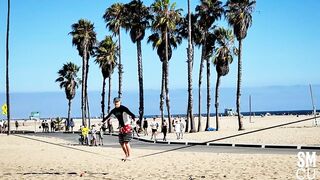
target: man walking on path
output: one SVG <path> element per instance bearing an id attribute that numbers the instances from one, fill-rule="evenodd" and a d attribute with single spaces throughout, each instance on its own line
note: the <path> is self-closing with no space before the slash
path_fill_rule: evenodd
<path id="1" fill-rule="evenodd" d="M 157 130 L 159 125 L 158 124 L 155 120 L 157 119 L 155 118 L 152 119 L 154 120 L 150 123 L 151 131 L 152 129 L 151 141 L 154 137 L 154 141 L 156 142 Z"/>
<path id="2" fill-rule="evenodd" d="M 131 141 L 132 137 L 132 133 L 131 120 L 127 117 L 130 116 L 133 120 L 135 119 L 135 115 L 126 107 L 122 105 L 121 104 L 120 98 L 116 97 L 115 99 L 114 97 L 114 102 L 115 108 L 111 110 L 109 114 L 104 118 L 102 122 L 108 121 L 108 125 L 110 123 L 110 119 L 111 115 L 114 115 L 117 119 L 118 120 L 120 129 L 119 130 L 119 142 L 125 154 L 125 158 L 121 159 L 124 161 L 130 160 L 131 150 L 131 148 L 129 142 Z"/>
<path id="3" fill-rule="evenodd" d="M 181 130 L 180 125 L 181 125 L 179 121 L 176 121 L 175 124 L 174 128 L 175 128 L 176 135 L 178 140 L 180 139 Z"/>
<path id="4" fill-rule="evenodd" d="M 147 131 L 148 126 L 148 122 L 146 118 L 144 118 L 143 124 L 144 136 L 148 136 L 148 129 Z"/>

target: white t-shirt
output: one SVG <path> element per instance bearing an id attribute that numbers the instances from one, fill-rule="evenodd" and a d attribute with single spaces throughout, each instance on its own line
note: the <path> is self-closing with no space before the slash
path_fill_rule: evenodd
<path id="1" fill-rule="evenodd" d="M 151 129 L 157 129 L 157 122 L 152 121 L 150 124 Z"/>
<path id="2" fill-rule="evenodd" d="M 181 129 L 180 127 L 180 123 L 176 123 L 175 126 L 175 131 L 176 133 L 180 133 Z"/>

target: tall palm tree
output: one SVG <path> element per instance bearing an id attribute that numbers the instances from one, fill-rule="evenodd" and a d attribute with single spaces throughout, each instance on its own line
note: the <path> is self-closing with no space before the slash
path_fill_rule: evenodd
<path id="1" fill-rule="evenodd" d="M 160 98 L 161 99 L 163 98 L 163 92 L 165 93 L 167 110 L 168 115 L 169 127 L 169 132 L 171 132 L 171 115 L 170 110 L 169 87 L 168 89 L 169 83 L 168 79 L 169 75 L 169 62 L 171 51 L 172 51 L 171 46 L 176 47 L 177 43 L 181 43 L 181 37 L 176 37 L 177 33 L 176 29 L 181 17 L 181 9 L 176 9 L 176 4 L 174 3 L 170 4 L 170 0 L 156 0 L 151 6 L 151 12 L 153 16 L 152 24 L 150 29 L 155 33 L 150 36 L 148 40 L 153 42 L 153 47 L 157 47 L 157 52 L 159 56 L 162 63 L 162 84 L 164 84 L 164 88 L 162 87 Z M 162 101 L 160 100 L 160 107 Z"/>
<path id="2" fill-rule="evenodd" d="M 198 17 L 195 15 L 191 13 L 191 15 L 190 19 L 191 23 L 189 23 L 189 15 L 188 13 L 181 21 L 180 26 L 178 30 L 179 31 L 179 35 L 185 39 L 189 39 L 189 24 L 191 25 L 191 42 L 190 47 L 191 45 L 191 54 L 187 54 L 189 55 L 187 56 L 191 56 L 191 61 L 188 60 L 188 109 L 187 111 L 188 119 L 192 119 L 191 122 L 191 127 L 192 131 L 196 131 L 194 125 L 193 115 L 192 110 L 193 105 L 192 98 L 193 100 L 192 93 L 192 74 L 194 59 L 194 48 L 195 44 L 199 44 L 202 36 L 200 31 L 199 26 L 197 19 Z M 188 130 L 189 124 L 189 120 L 187 120 L 186 127 L 186 133 Z M 189 53 L 189 49 L 188 48 L 188 53 Z M 191 113 L 191 117 L 189 117 L 190 115 Z"/>
<path id="3" fill-rule="evenodd" d="M 118 36 L 118 45 L 119 51 L 118 70 L 119 78 L 118 97 L 121 98 L 122 96 L 122 80 L 123 68 L 121 56 L 121 27 L 123 27 L 125 23 L 126 15 L 126 9 L 123 3 L 116 3 L 112 5 L 110 6 L 112 7 L 107 8 L 103 17 L 106 23 L 106 26 L 113 34 Z"/>
<path id="4" fill-rule="evenodd" d="M 188 57 L 188 103 L 187 120 L 189 117 L 191 124 L 190 122 L 191 129 L 190 131 L 191 133 L 196 132 L 194 121 L 193 112 L 193 106 L 192 83 L 192 79 L 193 61 L 193 48 L 192 37 L 191 20 L 190 1 L 190 0 L 186 1 L 188 2 L 188 47 L 187 51 Z"/>
<path id="5" fill-rule="evenodd" d="M 110 104 L 111 84 L 111 77 L 113 73 L 116 64 L 117 56 L 117 51 L 118 51 L 117 47 L 116 42 L 113 41 L 111 36 L 106 36 L 104 40 L 100 42 L 98 47 L 96 48 L 95 55 L 96 58 L 95 61 L 99 66 L 101 69 L 102 74 L 103 78 L 102 94 L 101 107 L 102 113 L 102 117 L 106 116 L 105 115 L 105 94 L 106 78 L 109 78 L 109 83 L 108 104 L 108 114 L 110 111 Z"/>
<path id="6" fill-rule="evenodd" d="M 200 66 L 199 77 L 199 112 L 201 108 L 201 95 L 202 73 L 204 61 L 206 61 L 207 71 L 207 115 L 206 126 L 205 130 L 207 130 L 210 126 L 210 104 L 211 100 L 210 93 L 210 60 L 209 60 L 212 55 L 212 54 L 214 47 L 214 35 L 208 31 L 213 27 L 214 22 L 219 19 L 220 19 L 223 14 L 224 11 L 222 6 L 222 2 L 218 0 L 201 0 L 200 2 L 201 4 L 196 7 L 196 12 L 199 17 L 199 25 L 203 34 L 201 42 L 202 50 Z M 201 121 L 201 114 L 200 112 L 199 114 L 199 121 Z"/>
<path id="7" fill-rule="evenodd" d="M 79 67 L 71 62 L 69 62 L 63 65 L 63 66 L 58 72 L 59 77 L 56 80 L 56 82 L 58 82 L 61 89 L 64 88 L 67 100 L 68 100 L 68 116 L 67 123 L 69 126 L 70 122 L 71 106 L 72 100 L 75 96 L 76 92 L 76 88 L 78 88 L 78 84 L 80 83 L 80 79 L 77 77 L 77 73 L 79 72 L 80 67 Z M 67 125 L 66 130 L 69 130 Z"/>
<path id="8" fill-rule="evenodd" d="M 78 55 L 82 57 L 82 88 L 81 99 L 82 121 L 83 125 L 87 125 L 86 118 L 87 120 L 87 110 L 88 106 L 87 93 L 87 81 L 88 75 L 89 61 L 90 55 L 91 55 L 95 54 L 93 50 L 96 43 L 96 34 L 94 30 L 94 26 L 90 21 L 82 19 L 81 18 L 78 22 L 72 25 L 72 31 L 68 34 L 71 34 L 73 38 L 72 40 L 72 44 L 77 47 L 78 53 L 80 54 Z"/>
<path id="9" fill-rule="evenodd" d="M 138 71 L 139 93 L 139 118 L 140 126 L 144 115 L 144 98 L 143 77 L 142 55 L 142 53 L 141 42 L 145 36 L 145 31 L 148 27 L 149 25 L 149 21 L 151 18 L 151 16 L 149 12 L 149 8 L 144 5 L 142 1 L 138 0 L 133 0 L 129 3 L 125 5 L 126 13 L 127 13 L 126 17 L 125 26 L 126 30 L 130 31 L 130 36 L 133 43 L 136 43 L 137 49 L 137 57 Z"/>
<path id="10" fill-rule="evenodd" d="M 219 128 L 219 116 L 218 112 L 219 104 L 219 91 L 220 81 L 221 77 L 227 75 L 229 71 L 229 64 L 232 63 L 233 59 L 233 55 L 232 51 L 234 48 L 234 38 L 231 30 L 229 30 L 222 28 L 217 28 L 214 33 L 216 37 L 216 41 L 218 45 L 218 46 L 215 51 L 216 51 L 216 54 L 213 59 L 213 62 L 216 67 L 217 77 L 216 86 L 215 99 L 216 119 L 216 129 L 218 132 Z"/>
<path id="11" fill-rule="evenodd" d="M 236 104 L 237 108 L 238 122 L 239 126 L 238 130 L 244 130 L 243 123 L 241 119 L 240 108 L 241 87 L 242 69 L 242 40 L 246 38 L 248 29 L 252 24 L 252 15 L 251 15 L 255 7 L 256 1 L 254 0 L 228 0 L 225 6 L 226 8 L 226 17 L 229 24 L 233 27 L 233 31 L 237 39 L 239 44 L 238 47 L 238 68 L 237 89 L 237 97 Z"/>
<path id="12" fill-rule="evenodd" d="M 7 110 L 7 114 L 8 128 L 7 135 L 11 134 L 10 133 L 10 99 L 9 82 L 9 39 L 10 15 L 10 0 L 8 0 L 7 5 L 7 22 L 6 39 L 6 98 Z"/>

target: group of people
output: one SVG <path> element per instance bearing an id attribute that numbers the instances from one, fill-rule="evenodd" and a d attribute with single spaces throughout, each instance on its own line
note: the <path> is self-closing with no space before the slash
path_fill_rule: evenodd
<path id="1" fill-rule="evenodd" d="M 86 126 L 80 126 L 80 130 L 81 132 L 79 140 L 79 142 L 81 145 L 98 146 L 103 145 L 103 134 L 104 132 L 103 127 L 101 123 L 99 123 L 97 127 L 95 124 L 90 127 L 92 128 L 90 128 Z M 98 133 L 98 137 L 97 135 Z"/>
<path id="2" fill-rule="evenodd" d="M 0 120 L 0 133 L 4 133 L 6 130 L 8 126 L 7 121 L 4 120 Z M 15 127 L 17 132 L 19 125 L 19 123 L 16 119 L 15 123 Z"/>
<path id="3" fill-rule="evenodd" d="M 185 130 L 185 124 L 184 120 L 179 118 L 178 120 L 176 119 L 174 119 L 173 124 L 174 129 L 178 140 L 181 139 L 183 139 L 184 134 Z"/>

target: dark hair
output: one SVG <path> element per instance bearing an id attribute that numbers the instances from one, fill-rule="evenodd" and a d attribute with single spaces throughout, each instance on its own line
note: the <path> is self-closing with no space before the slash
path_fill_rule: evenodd
<path id="1" fill-rule="evenodd" d="M 119 97 L 115 97 L 113 100 L 113 102 L 117 102 L 121 100 L 120 99 Z"/>

